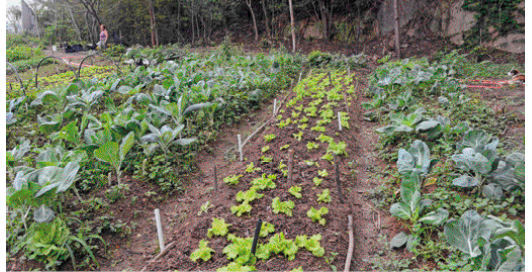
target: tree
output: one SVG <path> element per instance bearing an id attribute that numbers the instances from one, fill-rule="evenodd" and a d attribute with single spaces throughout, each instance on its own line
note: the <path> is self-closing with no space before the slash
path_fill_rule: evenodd
<path id="1" fill-rule="evenodd" d="M 398 58 L 401 58 L 400 50 L 399 33 L 399 18 L 397 6 L 397 0 L 394 0 L 394 4 L 395 22 L 395 49 L 397 53 Z"/>
<path id="2" fill-rule="evenodd" d="M 18 23 L 21 18 L 21 13 L 22 15 L 21 9 L 18 7 L 20 6 L 12 6 L 8 8 L 6 14 L 8 19 L 13 27 L 14 27 L 15 33 L 17 33 L 19 32 L 18 27 Z"/>
<path id="3" fill-rule="evenodd" d="M 289 0 L 289 6 L 291 22 L 291 30 L 292 36 L 293 52 L 295 52 L 296 48 L 296 42 L 295 33 L 294 20 L 292 4 L 292 0 Z"/>
<path id="4" fill-rule="evenodd" d="M 255 41 L 258 41 L 258 32 L 255 18 L 251 3 L 251 0 L 245 0 L 245 2 L 250 10 L 252 16 L 253 24 L 255 35 Z"/>

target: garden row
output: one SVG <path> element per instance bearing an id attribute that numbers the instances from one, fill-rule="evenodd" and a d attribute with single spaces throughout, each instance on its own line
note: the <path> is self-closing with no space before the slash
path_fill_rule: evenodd
<path id="1" fill-rule="evenodd" d="M 280 256 L 285 256 L 282 268 L 295 267 L 293 271 L 329 269 L 323 266 L 329 264 L 332 270 L 334 258 L 340 254 L 344 259 L 348 248 L 330 241 L 343 238 L 347 234 L 335 232 L 344 224 L 346 213 L 351 213 L 340 192 L 336 167 L 341 159 L 335 161 L 334 156 L 347 158 L 348 150 L 354 149 L 338 137 L 339 133 L 351 133 L 351 120 L 345 109 L 350 107 L 355 93 L 352 77 L 345 70 L 329 73 L 312 70 L 287 96 L 286 104 L 279 110 L 274 125 L 266 129 L 245 157 L 249 163 L 241 172 L 224 177 L 223 181 L 229 187 L 222 187 L 223 194 L 215 194 L 217 198 L 223 199 L 230 194 L 235 200 L 229 202 L 213 200 L 205 203 L 200 210 L 207 213 L 207 221 L 211 227 L 206 233 L 198 235 L 202 238 L 190 256 L 191 260 L 197 262 L 199 267 L 221 271 L 280 270 L 280 266 L 268 266 L 268 260 Z M 252 225 L 257 217 L 264 220 L 260 229 L 256 254 L 252 253 L 253 238 L 246 235 L 247 226 Z M 220 249 L 228 260 L 212 259 Z M 209 210 L 212 201 L 217 203 L 215 215 L 210 216 Z M 208 246 L 213 240 L 218 250 Z M 309 259 L 310 252 L 313 262 L 300 261 Z M 203 222 L 205 217 L 195 222 Z M 225 263 L 222 267 L 214 266 Z M 223 242 L 220 237 L 227 238 Z M 304 250 L 308 253 L 298 253 Z M 244 234 L 241 238 L 238 233 Z"/>
<path id="2" fill-rule="evenodd" d="M 385 185 L 371 193 L 380 199 L 380 207 L 388 207 L 391 214 L 402 222 L 405 231 L 399 233 L 389 242 L 393 249 L 404 246 L 420 260 L 427 259 L 437 263 L 441 269 L 494 270 L 524 270 L 524 183 L 524 154 L 519 150 L 502 150 L 498 148 L 500 139 L 489 133 L 500 133 L 504 128 L 498 127 L 496 117 L 483 101 L 476 99 L 459 80 L 465 77 L 466 63 L 456 62 L 462 57 L 453 53 L 432 64 L 425 59 L 408 59 L 386 63 L 378 68 L 370 80 L 368 95 L 372 100 L 365 104 L 367 120 L 376 120 L 386 125 L 377 129 L 380 134 L 379 145 L 383 159 L 396 162 L 396 167 L 390 170 L 382 169 L 376 178 L 387 176 Z"/>

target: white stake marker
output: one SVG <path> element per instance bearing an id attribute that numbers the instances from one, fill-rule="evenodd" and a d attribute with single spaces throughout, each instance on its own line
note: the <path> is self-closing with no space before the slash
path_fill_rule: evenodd
<path id="1" fill-rule="evenodd" d="M 240 161 L 243 161 L 242 147 L 241 140 L 241 135 L 239 134 L 237 135 L 238 143 L 238 148 L 240 155 Z"/>
<path id="2" fill-rule="evenodd" d="M 341 117 L 341 113 L 339 111 L 338 114 L 338 119 L 339 131 L 342 131 Z"/>
<path id="3" fill-rule="evenodd" d="M 272 116 L 273 118 L 275 115 L 275 113 L 277 105 L 277 99 L 274 99 L 273 113 Z"/>
<path id="4" fill-rule="evenodd" d="M 155 216 L 157 228 L 159 243 L 160 248 L 160 252 L 161 252 L 165 249 L 163 233 L 162 228 L 161 219 L 159 209 L 155 209 Z"/>
<path id="5" fill-rule="evenodd" d="M 350 77 L 350 67 L 348 65 L 348 77 Z"/>

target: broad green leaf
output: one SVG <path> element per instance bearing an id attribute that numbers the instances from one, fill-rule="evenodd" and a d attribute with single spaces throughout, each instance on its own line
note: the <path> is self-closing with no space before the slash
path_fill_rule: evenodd
<path id="1" fill-rule="evenodd" d="M 485 197 L 495 199 L 501 199 L 502 195 L 503 197 L 503 192 L 501 188 L 498 184 L 492 183 L 489 184 L 482 187 L 482 193 Z"/>
<path id="2" fill-rule="evenodd" d="M 395 236 L 394 237 L 390 242 L 390 246 L 393 248 L 399 248 L 406 244 L 407 240 L 408 240 L 408 236 L 406 233 L 402 232 L 401 232 Z"/>
<path id="3" fill-rule="evenodd" d="M 447 222 L 444 228 L 444 232 L 447 242 L 453 247 L 465 253 L 468 258 L 472 258 L 480 255 L 481 253 L 477 240 L 480 236 L 485 226 L 482 218 L 475 210 L 469 210 L 464 213 L 459 220 L 452 219 Z"/>
<path id="4" fill-rule="evenodd" d="M 422 217 L 419 221 L 420 222 L 432 225 L 440 225 L 444 223 L 447 219 L 449 214 L 447 210 L 443 208 L 440 208 L 435 211 L 429 213 Z"/>
<path id="5" fill-rule="evenodd" d="M 34 210 L 34 220 L 39 223 L 45 223 L 50 222 L 54 219 L 55 215 L 53 211 L 48 207 L 46 205 L 42 204 L 42 205 Z"/>
<path id="6" fill-rule="evenodd" d="M 102 161 L 110 163 L 113 167 L 117 168 L 119 166 L 120 160 L 119 144 L 115 142 L 108 142 L 100 146 L 100 148 L 94 151 L 94 153 L 95 157 Z"/>
<path id="7" fill-rule="evenodd" d="M 134 132 L 130 132 L 123 140 L 122 138 L 122 142 L 120 146 L 119 157 L 120 155 L 120 161 L 122 161 L 124 160 L 126 155 L 132 147 L 135 141 L 135 137 Z"/>
<path id="8" fill-rule="evenodd" d="M 472 177 L 466 174 L 464 174 L 457 178 L 453 179 L 453 185 L 454 185 L 467 188 L 476 186 L 478 185 L 480 181 L 475 177 Z"/>

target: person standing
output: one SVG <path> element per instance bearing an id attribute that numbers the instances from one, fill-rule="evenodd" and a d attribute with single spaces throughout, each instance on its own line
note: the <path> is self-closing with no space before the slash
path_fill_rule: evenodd
<path id="1" fill-rule="evenodd" d="M 101 51 L 103 52 L 105 50 L 106 46 L 106 42 L 108 37 L 108 33 L 104 24 L 101 24 L 100 27 L 101 30 L 100 35 L 100 39 L 99 46 Z"/>

